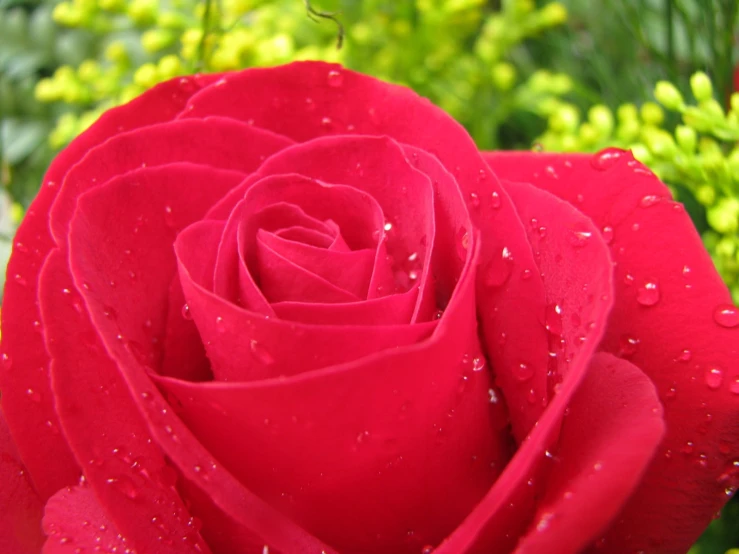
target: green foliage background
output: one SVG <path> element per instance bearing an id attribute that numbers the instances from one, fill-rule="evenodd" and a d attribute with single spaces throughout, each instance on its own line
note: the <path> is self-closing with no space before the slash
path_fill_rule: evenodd
<path id="1" fill-rule="evenodd" d="M 94 121 L 105 110 L 132 98 L 157 83 L 177 75 L 286 63 L 298 59 L 324 59 L 410 87 L 435 102 L 464 124 L 482 149 L 543 149 L 557 151 L 594 151 L 612 145 L 629 148 L 665 181 L 691 214 L 717 266 L 739 303 L 739 94 L 732 96 L 739 30 L 739 3 L 733 0 L 363 0 L 45 0 L 0 0 L 0 264 L 8 258 L 13 230 L 38 189 L 43 173 L 55 153 Z M 714 554 L 739 546 L 739 508 L 735 500 L 706 533 L 690 554 Z M 336 49 L 339 34 L 344 47 Z"/>

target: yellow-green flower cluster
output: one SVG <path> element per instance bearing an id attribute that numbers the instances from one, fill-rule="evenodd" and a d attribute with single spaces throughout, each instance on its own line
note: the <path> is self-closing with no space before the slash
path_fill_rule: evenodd
<path id="1" fill-rule="evenodd" d="M 347 66 L 395 82 L 407 84 L 439 104 L 468 127 L 483 148 L 497 146 L 497 129 L 518 109 L 548 115 L 547 107 L 572 87 L 567 76 L 523 71 L 510 63 L 510 55 L 522 42 L 566 21 L 567 12 L 559 2 L 552 2 L 538 10 L 532 0 L 507 0 L 499 11 L 491 10 L 483 0 L 368 0 L 361 2 L 346 0 L 303 1 L 299 0 L 169 0 L 65 0 L 55 6 L 54 17 L 59 24 L 87 30 L 99 38 L 99 54 L 76 67 L 61 66 L 52 77 L 39 82 L 35 95 L 42 102 L 59 102 L 78 107 L 60 118 L 51 139 L 53 147 L 62 147 L 107 108 L 125 102 L 159 82 L 180 74 L 227 71 L 252 66 L 273 65 L 306 58 L 341 62 Z M 336 48 L 337 25 L 319 14 L 334 10 L 346 30 L 343 50 Z"/>
<path id="2" fill-rule="evenodd" d="M 607 146 L 617 146 L 631 149 L 635 157 L 647 165 L 668 184 L 682 186 L 703 206 L 709 228 L 702 236 L 716 264 L 732 291 L 735 302 L 739 302 L 739 93 L 733 93 L 728 111 L 715 99 L 711 80 L 704 72 L 697 72 L 690 78 L 690 88 L 696 103 L 688 104 L 676 86 L 666 80 L 658 82 L 654 91 L 656 102 L 646 102 L 639 108 L 632 104 L 621 104 L 614 115 L 608 107 L 600 105 L 590 108 L 584 122 L 578 109 L 569 104 L 561 103 L 550 116 L 548 129 L 538 140 L 545 149 L 557 151 L 594 151 Z M 671 130 L 665 128 L 665 109 L 680 114 L 683 121 Z"/>

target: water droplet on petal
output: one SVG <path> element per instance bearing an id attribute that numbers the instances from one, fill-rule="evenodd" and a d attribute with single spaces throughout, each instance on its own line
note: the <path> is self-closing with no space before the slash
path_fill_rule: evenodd
<path id="1" fill-rule="evenodd" d="M 707 386 L 713 390 L 720 388 L 723 381 L 723 374 L 722 370 L 716 367 L 711 367 L 706 370 L 704 378 Z"/>
<path id="2" fill-rule="evenodd" d="M 561 335 L 563 330 L 562 321 L 562 312 L 560 304 L 548 304 L 545 309 L 545 328 L 552 334 L 557 335 Z"/>
<path id="3" fill-rule="evenodd" d="M 519 381 L 524 382 L 529 380 L 534 376 L 534 371 L 532 367 L 525 363 L 522 362 L 513 368 L 514 375 Z"/>
<path id="4" fill-rule="evenodd" d="M 342 86 L 343 82 L 343 76 L 341 72 L 337 70 L 329 70 L 327 77 L 327 81 L 329 86 L 335 88 Z"/>
<path id="5" fill-rule="evenodd" d="M 612 226 L 607 225 L 602 228 L 601 233 L 605 243 L 609 245 L 613 242 L 614 234 L 614 230 Z"/>
<path id="6" fill-rule="evenodd" d="M 274 358 L 267 352 L 265 348 L 258 343 L 258 341 L 252 339 L 250 342 L 250 349 L 252 353 L 257 359 L 257 360 L 266 365 L 274 364 Z"/>
<path id="7" fill-rule="evenodd" d="M 655 195 L 645 195 L 640 201 L 640 206 L 643 208 L 648 208 L 653 206 L 662 201 L 662 197 Z"/>
<path id="8" fill-rule="evenodd" d="M 470 196 L 470 205 L 475 209 L 479 208 L 480 204 L 480 200 L 478 195 L 476 193 L 472 192 L 471 192 L 469 196 Z"/>
<path id="9" fill-rule="evenodd" d="M 189 304 L 185 303 L 182 308 L 182 309 L 181 313 L 183 318 L 187 320 L 192 320 L 192 315 L 190 311 Z"/>
<path id="10" fill-rule="evenodd" d="M 691 360 L 692 356 L 692 352 L 687 349 L 683 349 L 677 359 L 678 361 L 687 362 Z"/>
<path id="11" fill-rule="evenodd" d="M 739 308 L 728 304 L 723 304 L 716 307 L 713 314 L 713 318 L 716 323 L 722 327 L 731 328 L 739 326 Z"/>
<path id="12" fill-rule="evenodd" d="M 476 372 L 480 371 L 484 368 L 486 363 L 484 357 L 476 357 L 472 359 L 472 370 Z"/>
<path id="13" fill-rule="evenodd" d="M 19 274 L 15 274 L 14 277 L 15 282 L 19 285 L 24 287 L 27 286 L 27 280 Z"/>
<path id="14" fill-rule="evenodd" d="M 590 161 L 592 167 L 597 170 L 601 171 L 605 171 L 614 166 L 624 154 L 624 152 L 617 149 L 608 148 L 599 152 L 592 157 Z"/>
<path id="15" fill-rule="evenodd" d="M 625 334 L 620 337 L 619 344 L 619 355 L 624 356 L 630 356 L 636 353 L 640 340 L 628 334 Z"/>
<path id="16" fill-rule="evenodd" d="M 498 402 L 498 397 L 496 392 L 493 388 L 489 388 L 488 391 L 489 398 L 489 402 L 493 404 L 497 404 Z"/>
<path id="17" fill-rule="evenodd" d="M 495 191 L 493 191 L 491 195 L 491 208 L 496 209 L 500 208 L 501 204 L 501 199 L 499 193 Z"/>
<path id="18" fill-rule="evenodd" d="M 649 280 L 642 286 L 638 288 L 636 299 L 638 303 L 644 306 L 653 306 L 659 302 L 660 298 L 660 292 L 658 284 L 655 280 Z"/>
<path id="19" fill-rule="evenodd" d="M 729 386 L 729 389 L 731 393 L 739 395 L 739 376 L 736 376 Z"/>
<path id="20" fill-rule="evenodd" d="M 103 309 L 103 315 L 108 319 L 115 321 L 117 318 L 117 312 L 113 307 L 109 306 L 104 306 Z"/>
<path id="21" fill-rule="evenodd" d="M 386 222 L 383 227 L 384 231 L 389 232 L 391 231 L 393 227 L 392 223 L 388 222 Z"/>
<path id="22" fill-rule="evenodd" d="M 41 395 L 39 392 L 35 391 L 31 388 L 27 388 L 26 393 L 33 403 L 40 403 L 41 401 Z"/>
<path id="23" fill-rule="evenodd" d="M 550 521 L 554 516 L 554 514 L 547 512 L 548 513 L 543 513 L 536 525 L 537 532 L 544 532 L 549 526 Z"/>
<path id="24" fill-rule="evenodd" d="M 484 275 L 484 284 L 489 287 L 497 287 L 501 286 L 507 281 L 511 274 L 514 259 L 512 254 L 507 247 L 503 247 L 500 256 L 494 256 L 488 266 Z"/>
<path id="25" fill-rule="evenodd" d="M 576 248 L 581 248 L 585 246 L 588 242 L 592 236 L 592 232 L 588 229 L 584 228 L 576 228 L 569 231 L 568 239 L 571 245 Z"/>

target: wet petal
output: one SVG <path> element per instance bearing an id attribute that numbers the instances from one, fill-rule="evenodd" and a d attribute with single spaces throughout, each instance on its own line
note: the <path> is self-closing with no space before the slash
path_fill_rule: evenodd
<path id="1" fill-rule="evenodd" d="M 45 175 L 43 184 L 36 198 L 27 211 L 15 237 L 13 253 L 6 270 L 14 277 L 6 281 L 2 314 L 3 348 L 8 360 L 0 370 L 0 388 L 3 392 L 3 409 L 22 456 L 42 498 L 47 498 L 61 487 L 75 483 L 79 469 L 61 434 L 52 432 L 59 427 L 51 398 L 48 368 L 49 359 L 45 346 L 40 314 L 37 302 L 38 276 L 47 254 L 54 246 L 49 229 L 48 214 L 66 174 L 90 149 L 118 133 L 168 120 L 181 110 L 189 97 L 203 86 L 217 79 L 217 75 L 200 75 L 172 80 L 159 85 L 125 105 L 108 111 L 88 130 L 80 135 L 56 157 Z M 51 459 L 55 460 L 54 465 L 47 462 Z"/>
<path id="2" fill-rule="evenodd" d="M 3 515 L 3 522 L 0 526 L 0 551 L 4 552 L 22 554 L 33 554 L 38 552 L 41 547 L 43 540 L 40 524 L 41 520 L 42 504 L 38 495 L 34 489 L 27 471 L 20 459 L 16 448 L 11 437 L 1 409 L 0 412 L 0 481 L 3 485 L 0 489 L 0 511 Z"/>
<path id="3" fill-rule="evenodd" d="M 607 150 L 596 155 L 559 155 L 524 153 L 499 153 L 485 155 L 492 168 L 505 178 L 531 182 L 567 200 L 594 221 L 609 244 L 615 267 L 616 299 L 602 348 L 632 361 L 646 373 L 655 384 L 665 408 L 667 434 L 640 487 L 605 540 L 602 552 L 620 552 L 644 549 L 668 553 L 684 552 L 697 538 L 727 499 L 726 491 L 738 485 L 734 464 L 739 458 L 739 394 L 731 392 L 731 384 L 739 374 L 739 328 L 724 327 L 713 318 L 717 306 L 730 304 L 730 294 L 718 275 L 688 215 L 680 205 L 669 200 L 669 190 L 627 151 Z"/>
<path id="4" fill-rule="evenodd" d="M 554 554 L 569 554 L 580 551 L 594 540 L 612 520 L 637 486 L 656 451 L 665 429 L 662 408 L 652 382 L 634 365 L 609 354 L 601 353 L 594 357 L 587 374 L 569 405 L 556 450 L 551 454 L 553 458 L 551 471 L 547 477 L 544 496 L 538 503 L 534 522 L 515 550 L 515 554 L 537 554 L 543 552 Z"/>

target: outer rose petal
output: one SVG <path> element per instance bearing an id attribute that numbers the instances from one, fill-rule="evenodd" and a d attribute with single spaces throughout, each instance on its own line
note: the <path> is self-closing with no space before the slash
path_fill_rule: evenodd
<path id="1" fill-rule="evenodd" d="M 555 155 L 535 153 L 486 153 L 488 164 L 504 178 L 530 182 L 571 202 L 601 228 L 615 262 L 616 301 L 602 348 L 631 360 L 653 380 L 664 404 L 667 434 L 641 485 L 597 551 L 619 553 L 640 550 L 662 554 L 682 553 L 692 544 L 727 498 L 725 488 L 736 487 L 739 476 L 733 463 L 739 459 L 739 395 L 728 390 L 739 374 L 739 327 L 722 327 L 712 318 L 717 306 L 731 304 L 730 296 L 715 269 L 693 225 L 681 206 L 670 201 L 667 188 L 627 152 L 610 150 L 597 155 Z M 645 286 L 656 282 L 657 292 Z"/>
<path id="2" fill-rule="evenodd" d="M 124 552 L 131 547 L 102 509 L 92 490 L 86 486 L 77 486 L 62 489 L 49 499 L 45 507 L 43 523 L 44 530 L 49 537 L 43 546 L 43 554 L 78 554 L 82 552 L 103 552 Z"/>
<path id="3" fill-rule="evenodd" d="M 634 365 L 609 354 L 601 353 L 595 356 L 582 383 L 573 397 L 564 420 L 552 469 L 546 480 L 546 493 L 537 506 L 537 515 L 531 528 L 518 544 L 514 554 L 569 554 L 579 552 L 604 530 L 639 483 L 664 433 L 662 408 L 652 382 Z"/>
<path id="4" fill-rule="evenodd" d="M 557 302 L 561 307 L 561 313 L 541 309 L 539 325 L 549 327 L 556 364 L 550 365 L 551 377 L 543 386 L 552 386 L 551 394 L 538 388 L 542 386 L 529 371 L 521 372 L 521 368 L 511 367 L 497 370 L 496 376 L 507 400 L 510 396 L 518 402 L 527 397 L 537 400 L 544 394 L 548 402 L 537 422 L 486 496 L 455 531 L 437 550 L 437 554 L 456 554 L 460 552 L 510 552 L 533 517 L 537 498 L 545 493 L 550 462 L 546 452 L 555 449 L 564 413 L 586 373 L 592 356 L 605 330 L 606 319 L 611 308 L 613 283 L 610 258 L 607 248 L 590 220 L 567 203 L 548 193 L 530 185 L 509 183 L 507 188 L 522 218 L 534 218 L 548 224 L 548 232 L 542 235 L 537 226 L 527 226 L 529 240 L 538 260 L 538 270 L 542 275 L 549 302 Z M 524 401 L 519 406 L 519 414 L 530 417 L 543 404 Z M 571 243 L 572 229 L 591 237 L 575 245 Z M 498 314 L 482 312 L 481 317 L 504 317 Z M 536 387 L 532 396 L 521 394 L 531 387 Z M 488 348 L 500 348 L 506 345 L 488 344 Z M 505 329 L 508 322 L 504 320 L 500 324 Z M 526 281 L 521 275 L 514 278 Z"/>
<path id="5" fill-rule="evenodd" d="M 38 552 L 43 542 L 40 525 L 42 505 L 38 495 L 33 488 L 26 470 L 19 458 L 5 421 L 2 410 L 0 410 L 0 484 L 0 514 L 4 514 L 0 523 L 0 552 L 18 554 L 33 554 Z"/>
<path id="6" fill-rule="evenodd" d="M 47 347 L 51 356 L 51 377 L 56 409 L 66 438 L 101 506 L 119 531 L 135 549 L 150 554 L 208 553 L 209 549 L 193 526 L 183 501 L 172 486 L 171 473 L 158 446 L 153 441 L 129 391 L 114 362 L 108 357 L 80 296 L 67 273 L 67 260 L 56 248 L 46 260 L 39 281 L 39 301 L 45 326 L 48 330 Z"/>
<path id="7" fill-rule="evenodd" d="M 61 487 L 75 483 L 79 470 L 62 436 L 58 432 L 58 420 L 53 408 L 53 401 L 50 391 L 48 368 L 49 361 L 40 324 L 41 319 L 37 302 L 38 276 L 46 256 L 54 244 L 49 231 L 48 215 L 66 173 L 88 150 L 118 133 L 170 119 L 183 108 L 190 95 L 211 82 L 218 79 L 218 75 L 196 76 L 171 80 L 161 84 L 126 105 L 106 112 L 91 128 L 76 139 L 56 157 L 46 174 L 42 188 L 27 212 L 16 234 L 13 251 L 6 273 L 13 276 L 6 281 L 2 313 L 3 349 L 8 359 L 0 370 L 0 388 L 3 392 L 2 406 L 20 453 L 42 498 L 47 498 Z"/>
<path id="8" fill-rule="evenodd" d="M 63 326 L 58 320 L 52 336 L 53 371 L 67 374 L 54 381 L 56 395 L 64 410 L 65 431 L 81 460 L 99 460 L 86 466 L 88 480 L 118 528 L 136 548 L 148 553 L 208 549 L 200 539 L 199 527 L 190 521 L 172 482 L 171 469 L 161 463 L 162 451 L 179 466 L 182 476 L 209 494 L 214 511 L 223 510 L 225 515 L 200 507 L 203 521 L 211 525 L 209 533 L 223 536 L 224 529 L 239 529 L 235 550 L 257 531 L 265 542 L 283 552 L 332 551 L 250 492 L 214 460 L 175 414 L 176 405 L 168 405 L 152 382 L 147 370 L 157 366 L 152 334 L 161 324 L 149 304 L 132 302 L 130 298 L 166 298 L 174 264 L 173 231 L 200 217 L 213 200 L 208 189 L 181 194 L 186 187 L 198 185 L 197 174 L 191 180 L 162 168 L 154 168 L 133 180 L 126 174 L 82 195 L 69 230 L 69 268 L 56 256 L 49 261 L 56 266 L 46 272 L 46 289 L 53 292 L 44 296 L 45 317 L 73 323 Z M 70 269 L 76 281 L 68 286 L 69 294 L 53 294 L 57 287 L 65 287 L 65 272 Z M 123 230 L 140 225 L 140 233 L 107 233 L 112 220 Z M 128 271 L 130 262 L 151 268 L 131 279 Z M 138 254 L 135 261 L 121 261 L 120 253 L 128 249 Z M 231 172 L 213 171 L 212 177 L 230 179 Z M 80 341 L 65 335 L 76 330 L 83 333 Z M 151 524 L 154 516 L 166 532 Z M 156 539 L 163 531 L 172 541 Z M 86 390 L 79 398 L 73 394 L 74 390 Z M 100 417 L 88 414 L 85 410 L 99 411 Z M 87 420 L 94 420 L 94 426 L 82 427 Z M 124 463 L 127 456 L 138 463 Z M 89 315 L 91 327 L 83 326 Z M 84 303 L 77 297 L 77 290 L 83 295 Z M 117 285 L 110 288 L 111 277 Z M 109 484 L 109 476 L 118 479 Z"/>

